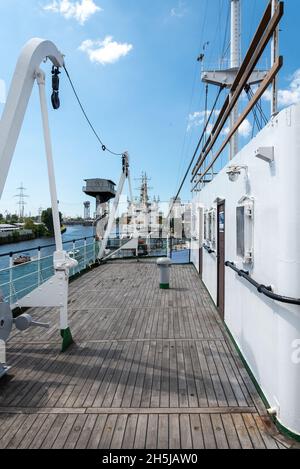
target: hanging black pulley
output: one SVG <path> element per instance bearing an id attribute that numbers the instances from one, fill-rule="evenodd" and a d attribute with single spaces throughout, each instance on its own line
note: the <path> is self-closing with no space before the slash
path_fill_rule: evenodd
<path id="1" fill-rule="evenodd" d="M 55 110 L 59 109 L 60 105 L 59 90 L 59 74 L 62 72 L 60 72 L 58 67 L 53 66 L 52 69 L 52 91 L 51 100 L 54 111 Z"/>
<path id="2" fill-rule="evenodd" d="M 126 154 L 123 154 L 122 157 L 122 170 L 124 174 L 125 172 L 126 177 L 128 177 L 129 171 L 129 167 L 128 160 Z"/>

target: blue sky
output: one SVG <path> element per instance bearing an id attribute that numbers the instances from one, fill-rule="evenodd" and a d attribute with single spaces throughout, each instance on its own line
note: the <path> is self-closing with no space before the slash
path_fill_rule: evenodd
<path id="1" fill-rule="evenodd" d="M 152 195 L 160 195 L 162 200 L 167 200 L 173 195 L 191 157 L 201 130 L 201 117 L 198 113 L 203 110 L 204 100 L 203 87 L 200 82 L 200 65 L 195 61 L 205 42 L 210 41 L 205 51 L 207 66 L 216 65 L 223 49 L 229 0 L 75 0 L 0 0 L 0 78 L 9 86 L 20 49 L 32 37 L 42 37 L 53 41 L 66 56 L 66 64 L 91 120 L 106 144 L 117 152 L 128 150 L 131 156 L 132 178 L 138 178 L 143 170 L 151 177 Z M 61 110 L 55 111 L 49 108 L 59 200 L 63 213 L 74 215 L 83 213 L 82 203 L 86 198 L 81 192 L 84 178 L 107 177 L 117 182 L 120 174 L 120 159 L 102 152 L 82 117 L 65 75 L 61 74 Z M 17 210 L 16 189 L 23 181 L 29 196 L 27 210 L 35 214 L 40 206 L 46 208 L 50 203 L 37 89 L 34 89 L 0 205 L 0 212 Z M 283 107 L 300 99 L 300 64 L 296 45 L 300 8 L 300 0 L 286 0 L 286 14 L 281 26 L 282 31 L 280 43 L 285 64 L 280 76 L 280 102 Z M 245 50 L 267 1 L 263 0 L 243 0 L 243 50 Z M 48 95 L 50 100 L 50 64 L 46 65 Z M 185 200 L 191 199 L 188 183 L 182 194 Z M 211 90 L 209 104 L 214 98 L 216 90 Z M 262 65 L 269 61 L 269 52 L 264 58 Z M 250 130 L 245 128 L 243 143 Z M 137 187 L 139 182 L 133 180 L 133 186 Z M 4 108 L 0 103 L 0 114 Z"/>

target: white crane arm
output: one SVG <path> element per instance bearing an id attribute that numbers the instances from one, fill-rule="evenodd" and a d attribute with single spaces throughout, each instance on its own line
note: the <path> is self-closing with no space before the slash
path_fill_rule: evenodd
<path id="1" fill-rule="evenodd" d="M 37 38 L 32 38 L 24 47 L 21 52 L 14 74 L 3 113 L 0 123 L 0 198 L 1 198 L 14 152 L 18 139 L 35 80 L 37 71 L 42 61 L 49 58 L 55 67 L 62 67 L 64 64 L 64 58 L 55 45 L 50 41 Z"/>

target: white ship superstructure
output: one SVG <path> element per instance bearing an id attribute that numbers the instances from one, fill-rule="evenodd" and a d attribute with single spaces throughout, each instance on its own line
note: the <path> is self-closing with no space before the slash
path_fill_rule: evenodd
<path id="1" fill-rule="evenodd" d="M 257 93 L 271 83 L 273 90 L 271 121 L 237 154 L 237 130 L 246 114 L 237 115 L 235 107 L 231 113 L 231 129 L 236 130 L 231 139 L 230 158 L 225 166 L 212 176 L 220 152 L 217 145 L 209 147 L 210 142 L 220 143 L 215 137 L 218 130 L 217 125 L 209 139 L 208 150 L 203 150 L 193 172 L 193 188 L 197 190 L 194 194 L 193 204 L 192 251 L 191 258 L 245 361 L 270 407 L 269 411 L 286 430 L 300 435 L 300 402 L 298 397 L 300 392 L 299 354 L 300 334 L 300 237 L 299 183 L 300 165 L 300 104 L 282 110 L 278 115 L 276 104 L 276 74 L 283 59 L 277 55 L 278 22 L 283 10 L 283 2 L 271 1 L 260 26 L 265 33 L 252 43 L 245 61 L 241 67 L 233 59 L 237 55 L 234 38 L 238 37 L 236 26 L 239 22 L 239 0 L 232 0 L 232 64 L 238 67 L 228 72 L 219 72 L 212 78 L 213 72 L 205 72 L 202 80 L 221 85 L 223 79 L 240 76 L 230 95 L 232 99 L 245 76 L 244 87 L 249 77 L 262 43 L 266 44 L 272 30 L 273 34 L 271 72 L 263 73 Z M 224 109 L 229 109 L 230 98 Z M 211 148 L 214 152 L 213 157 L 209 156 Z M 227 137 L 225 145 L 230 141 Z M 221 150 L 226 147 L 222 143 Z"/>
<path id="2" fill-rule="evenodd" d="M 65 57 L 52 42 L 34 38 L 22 49 L 0 124 L 0 197 L 3 191 L 33 86 L 38 84 L 55 236 L 52 255 L 44 258 L 39 247 L 37 257 L 19 266 L 13 266 L 13 253 L 6 253 L 9 265 L 0 270 L 0 448 L 80 448 L 109 449 L 147 448 L 196 450 L 202 448 L 273 448 L 296 447 L 300 437 L 300 205 L 300 104 L 277 112 L 277 76 L 284 59 L 278 55 L 279 24 L 284 12 L 283 1 L 270 0 L 243 61 L 241 57 L 240 0 L 229 0 L 231 7 L 231 68 L 224 70 L 203 70 L 202 81 L 219 89 L 215 103 L 204 124 L 203 132 L 187 172 L 176 195 L 162 212 L 159 199 L 150 200 L 147 175 L 143 175 L 139 200 L 133 199 L 128 151 L 117 154 L 104 145 L 84 110 L 66 67 Z M 121 175 L 117 186 L 110 180 L 88 179 L 85 192 L 97 200 L 96 236 L 71 241 L 73 250 L 68 252 L 62 238 L 45 88 L 46 74 L 41 68 L 48 58 L 52 63 L 52 107 L 59 109 L 59 74 L 64 70 L 86 119 L 103 151 L 121 159 Z M 269 122 L 240 150 L 237 131 L 251 112 L 263 112 L 259 103 L 266 90 L 271 87 L 271 109 Z M 178 196 L 194 163 L 191 178 L 193 199 L 191 204 L 183 204 Z M 269 42 L 271 46 L 271 69 L 258 71 L 257 66 Z M 129 197 L 128 213 L 118 216 L 121 195 L 128 181 Z M 172 238 L 176 238 L 174 249 L 189 254 L 183 263 L 172 262 Z M 222 93 L 227 95 L 221 110 L 216 112 L 216 105 Z M 243 91 L 248 94 L 249 102 L 240 112 Z M 221 165 L 220 159 L 229 145 L 228 161 Z M 113 233 L 117 218 L 122 239 Z M 186 238 L 192 238 L 187 250 Z M 106 203 L 113 198 L 109 211 Z"/>
<path id="3" fill-rule="evenodd" d="M 139 197 L 132 197 L 132 200 L 128 200 L 128 204 L 127 211 L 120 214 L 118 221 L 118 230 L 122 237 L 139 236 L 148 236 L 151 234 L 158 237 L 161 216 L 160 209 L 159 198 L 157 199 L 154 197 L 152 201 L 149 195 L 149 184 L 148 186 L 149 179 L 146 173 L 143 173 L 141 179 L 141 185 L 139 189 L 140 193 Z"/>

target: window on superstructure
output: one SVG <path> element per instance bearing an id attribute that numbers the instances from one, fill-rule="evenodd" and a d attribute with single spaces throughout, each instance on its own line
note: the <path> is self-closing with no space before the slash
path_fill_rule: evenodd
<path id="1" fill-rule="evenodd" d="M 244 215 L 245 211 L 245 207 L 241 206 L 242 207 L 237 207 L 236 213 L 237 229 L 237 253 L 238 257 L 240 257 L 244 258 L 245 254 L 245 217 Z"/>
<path id="2" fill-rule="evenodd" d="M 216 247 L 216 211 L 215 209 L 211 209 L 210 214 L 210 245 L 212 249 L 215 249 Z"/>
<path id="3" fill-rule="evenodd" d="M 203 244 L 204 236 L 204 211 L 202 207 L 199 207 L 198 211 L 199 213 L 199 240 L 201 244 Z"/>
<path id="4" fill-rule="evenodd" d="M 204 241 L 208 242 L 208 212 L 206 211 L 204 215 Z"/>
<path id="5" fill-rule="evenodd" d="M 253 198 L 246 196 L 239 201 L 239 204 L 236 209 L 236 228 L 237 256 L 241 258 L 244 263 L 253 263 L 254 259 L 254 202 Z"/>
<path id="6" fill-rule="evenodd" d="M 207 210 L 204 216 L 204 240 L 207 245 L 212 249 L 216 248 L 216 209 L 212 209 L 208 211 Z"/>

